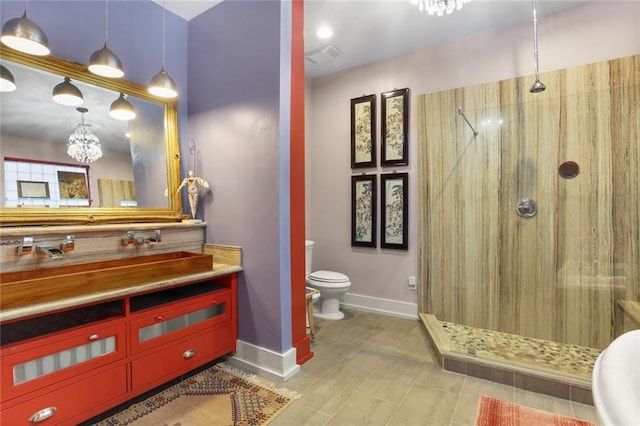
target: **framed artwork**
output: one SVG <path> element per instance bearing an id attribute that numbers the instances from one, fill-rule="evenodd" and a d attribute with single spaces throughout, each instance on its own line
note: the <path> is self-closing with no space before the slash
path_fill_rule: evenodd
<path id="1" fill-rule="evenodd" d="M 376 167 L 376 133 L 375 129 L 376 109 L 376 100 L 375 95 L 368 95 L 357 98 L 351 99 L 351 168 L 355 168 Z"/>
<path id="2" fill-rule="evenodd" d="M 17 182 L 18 196 L 22 198 L 50 198 L 49 186 L 48 182 L 23 181 L 19 180 Z"/>
<path id="3" fill-rule="evenodd" d="M 83 173 L 63 171 L 57 171 L 60 195 L 60 199 L 89 199 L 89 193 L 87 183 L 86 175 Z"/>
<path id="4" fill-rule="evenodd" d="M 381 207 L 382 215 L 381 219 L 382 237 L 381 247 L 384 248 L 408 250 L 408 173 L 390 173 L 381 175 Z"/>
<path id="5" fill-rule="evenodd" d="M 381 134 L 382 138 L 381 147 L 381 164 L 384 166 L 401 165 L 408 165 L 408 129 L 409 89 L 405 88 L 383 93 L 381 95 Z"/>
<path id="6" fill-rule="evenodd" d="M 352 228 L 351 245 L 363 247 L 376 247 L 376 220 L 377 198 L 377 175 L 361 175 L 351 177 L 352 189 Z"/>

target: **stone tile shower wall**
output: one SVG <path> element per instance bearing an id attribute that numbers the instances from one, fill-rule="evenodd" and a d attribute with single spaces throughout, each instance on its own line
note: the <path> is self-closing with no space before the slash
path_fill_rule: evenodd
<path id="1" fill-rule="evenodd" d="M 617 300 L 640 300 L 640 55 L 546 73 L 541 78 L 548 90 L 534 95 L 527 91 L 534 80 L 531 76 L 418 96 L 419 190 L 420 253 L 419 272 L 423 284 L 419 297 L 420 312 L 433 313 L 440 320 L 576 345 L 604 348 L 621 330 L 621 312 Z M 533 198 L 539 207 L 536 217 L 526 219 L 516 215 L 516 205 L 520 198 Z M 570 179 L 559 177 L 558 168 L 565 161 L 576 161 L 580 167 L 579 175 Z M 477 137 L 455 110 L 459 105 L 479 133 Z"/>

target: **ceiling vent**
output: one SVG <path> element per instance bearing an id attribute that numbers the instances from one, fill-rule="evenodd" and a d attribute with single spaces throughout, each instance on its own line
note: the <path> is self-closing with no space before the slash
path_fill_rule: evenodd
<path id="1" fill-rule="evenodd" d="M 343 53 L 339 48 L 331 44 L 321 47 L 305 52 L 305 59 L 314 64 L 320 64 L 328 62 L 333 59 L 339 56 Z"/>

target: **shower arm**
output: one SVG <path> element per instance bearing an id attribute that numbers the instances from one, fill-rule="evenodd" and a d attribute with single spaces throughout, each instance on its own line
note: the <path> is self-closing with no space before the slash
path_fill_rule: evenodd
<path id="1" fill-rule="evenodd" d="M 465 115 L 461 106 L 458 106 L 457 109 L 457 113 L 462 116 L 467 124 L 473 132 L 475 138 L 478 134 L 479 133 L 472 125 Z"/>

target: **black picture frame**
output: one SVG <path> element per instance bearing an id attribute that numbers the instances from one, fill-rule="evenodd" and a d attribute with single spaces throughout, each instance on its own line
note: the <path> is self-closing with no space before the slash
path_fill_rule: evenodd
<path id="1" fill-rule="evenodd" d="M 376 167 L 376 95 L 372 94 L 350 99 L 351 111 L 350 116 L 351 130 L 351 169 L 359 168 Z"/>
<path id="2" fill-rule="evenodd" d="M 408 250 L 408 208 L 409 204 L 408 193 L 408 173 L 390 173 L 381 175 L 381 248 Z"/>
<path id="3" fill-rule="evenodd" d="M 408 127 L 409 105 L 409 88 L 405 88 L 381 93 L 381 166 L 391 166 L 408 165 L 409 161 L 408 154 Z"/>
<path id="4" fill-rule="evenodd" d="M 355 247 L 376 247 L 377 241 L 376 229 L 377 223 L 377 175 L 360 175 L 351 177 L 351 202 L 352 206 L 351 237 L 351 245 Z"/>

